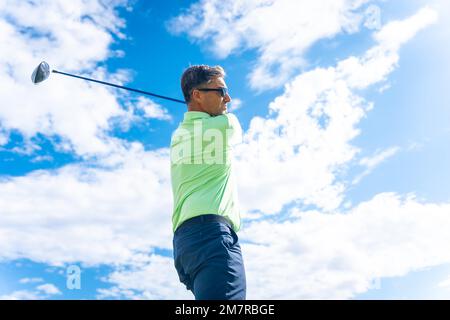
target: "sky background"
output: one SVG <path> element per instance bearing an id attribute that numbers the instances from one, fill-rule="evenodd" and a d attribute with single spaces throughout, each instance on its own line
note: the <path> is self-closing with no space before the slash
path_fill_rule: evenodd
<path id="1" fill-rule="evenodd" d="M 385 1 L 356 0 L 166 1 L 121 0 L 101 1 L 16 1 L 0 0 L 0 299 L 194 299 L 179 281 L 173 264 L 171 220 L 172 208 L 169 155 L 170 135 L 184 117 L 185 106 L 54 74 L 40 85 L 31 84 L 31 71 L 44 59 L 56 70 L 83 75 L 181 99 L 180 77 L 185 68 L 193 64 L 223 65 L 232 100 L 230 109 L 239 119 L 244 131 L 243 143 L 237 146 L 235 160 L 243 225 L 239 234 L 247 275 L 248 299 L 450 299 L 450 147 L 450 62 L 450 5 L 445 0 L 407 0 Z M 81 288 L 71 289 L 68 285 L 68 269 L 79 267 Z"/>

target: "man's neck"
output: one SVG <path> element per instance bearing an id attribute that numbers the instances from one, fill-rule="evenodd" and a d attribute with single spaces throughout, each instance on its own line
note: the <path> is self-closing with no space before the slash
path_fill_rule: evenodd
<path id="1" fill-rule="evenodd" d="M 202 110 L 202 108 L 196 105 L 188 105 L 188 111 L 206 112 Z"/>

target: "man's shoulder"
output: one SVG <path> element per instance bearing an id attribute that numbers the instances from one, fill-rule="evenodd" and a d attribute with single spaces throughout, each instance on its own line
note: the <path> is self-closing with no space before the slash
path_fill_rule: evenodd
<path id="1" fill-rule="evenodd" d="M 242 129 L 238 119 L 235 115 L 231 113 L 224 114 L 227 118 L 228 123 L 227 128 L 228 133 L 232 133 L 229 137 L 229 143 L 232 145 L 238 144 L 242 142 Z"/>
<path id="2" fill-rule="evenodd" d="M 228 124 L 230 128 L 233 128 L 240 127 L 240 124 L 238 119 L 237 116 L 232 113 L 226 113 L 225 116 L 226 116 L 228 120 Z"/>
<path id="3" fill-rule="evenodd" d="M 237 117 L 234 114 L 230 113 L 226 113 L 224 114 L 209 118 L 207 121 L 208 121 L 213 125 L 215 125 L 219 127 L 223 127 L 225 129 L 232 129 L 236 127 L 240 127 L 239 121 Z"/>

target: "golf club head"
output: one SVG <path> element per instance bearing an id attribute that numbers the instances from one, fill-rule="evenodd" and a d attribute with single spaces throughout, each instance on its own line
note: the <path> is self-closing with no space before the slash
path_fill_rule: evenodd
<path id="1" fill-rule="evenodd" d="M 45 80 L 49 77 L 50 73 L 50 68 L 48 64 L 44 61 L 42 61 L 35 69 L 32 74 L 31 77 L 32 82 L 35 84 L 37 84 Z"/>

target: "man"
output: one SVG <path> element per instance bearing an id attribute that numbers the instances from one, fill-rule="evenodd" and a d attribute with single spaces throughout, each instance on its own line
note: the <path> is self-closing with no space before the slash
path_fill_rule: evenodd
<path id="1" fill-rule="evenodd" d="M 246 298 L 246 279 L 241 250 L 236 232 L 240 229 L 240 216 L 234 172 L 232 168 L 232 144 L 240 140 L 242 132 L 238 120 L 234 115 L 227 113 L 227 104 L 231 101 L 224 78 L 226 74 L 221 66 L 210 67 L 205 65 L 197 65 L 186 69 L 181 78 L 181 86 L 188 108 L 183 120 L 173 134 L 171 142 L 171 174 L 174 205 L 172 221 L 174 234 L 173 242 L 175 266 L 180 280 L 194 295 L 196 300 L 242 300 Z"/>

